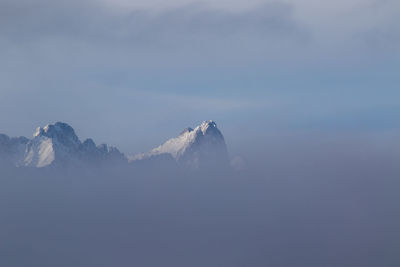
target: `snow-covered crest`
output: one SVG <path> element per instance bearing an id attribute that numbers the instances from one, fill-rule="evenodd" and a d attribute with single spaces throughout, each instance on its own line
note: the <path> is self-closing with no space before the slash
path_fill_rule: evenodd
<path id="1" fill-rule="evenodd" d="M 128 163 L 127 158 L 117 148 L 102 144 L 97 146 L 92 139 L 88 139 L 83 142 L 80 141 L 73 128 L 66 123 L 60 122 L 37 128 L 30 140 L 22 137 L 18 138 L 10 138 L 5 135 L 0 135 L 0 156 L 6 155 L 10 160 L 14 166 L 36 167 L 40 167 L 76 164 L 93 165 L 102 164 L 106 162 L 111 163 Z M 166 162 L 183 166 L 196 168 L 204 166 L 217 165 L 228 162 L 228 156 L 225 141 L 215 122 L 211 121 L 204 121 L 195 128 L 186 128 L 180 135 L 167 141 L 163 144 L 146 153 L 141 154 L 131 158 L 130 161 L 146 160 L 144 162 L 149 160 L 155 164 L 162 164 Z"/>
<path id="2" fill-rule="evenodd" d="M 28 142 L 25 153 L 24 161 L 23 165 L 33 167 L 43 167 L 58 163 L 64 164 L 74 162 L 96 163 L 97 162 L 114 158 L 120 160 L 125 160 L 125 156 L 115 148 L 109 147 L 105 144 L 98 146 L 97 147 L 92 139 L 88 139 L 82 143 L 71 126 L 66 123 L 61 122 L 57 122 L 54 124 L 49 124 L 44 127 L 38 127 L 33 136 L 33 139 Z"/>
<path id="3" fill-rule="evenodd" d="M 197 168 L 203 165 L 207 165 L 211 163 L 216 164 L 227 161 L 228 157 L 227 152 L 226 145 L 222 134 L 217 127 L 217 125 L 214 121 L 210 120 L 208 121 L 204 121 L 199 125 L 193 129 L 191 128 L 187 128 L 177 137 L 170 139 L 163 144 L 146 153 L 137 155 L 131 158 L 131 161 L 141 160 L 164 154 L 169 154 L 178 162 L 191 167 Z"/>

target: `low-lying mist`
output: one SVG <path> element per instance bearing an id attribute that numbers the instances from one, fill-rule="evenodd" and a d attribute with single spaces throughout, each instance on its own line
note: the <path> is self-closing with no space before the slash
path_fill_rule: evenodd
<path id="1" fill-rule="evenodd" d="M 352 143 L 308 141 L 265 144 L 247 158 L 247 167 L 240 171 L 211 169 L 186 171 L 178 168 L 158 165 L 136 168 L 59 169 L 2 169 L 0 183 L 0 266 L 76 266 L 139 266 L 143 267 L 168 266 L 174 267 L 251 266 L 399 266 L 400 262 L 400 180 L 399 153 L 386 148 L 382 149 L 363 141 Z"/>

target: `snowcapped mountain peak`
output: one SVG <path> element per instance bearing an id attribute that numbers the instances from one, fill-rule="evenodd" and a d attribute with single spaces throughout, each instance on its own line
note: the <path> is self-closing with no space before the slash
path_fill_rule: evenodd
<path id="1" fill-rule="evenodd" d="M 203 121 L 200 126 L 200 128 L 203 134 L 206 134 L 207 130 L 210 129 L 217 129 L 217 126 L 215 122 L 211 120 L 207 121 Z"/>
<path id="2" fill-rule="evenodd" d="M 61 122 L 57 122 L 53 124 L 49 124 L 44 127 L 40 127 L 35 131 L 33 139 L 27 143 L 25 153 L 23 165 L 33 167 L 43 167 L 51 165 L 55 163 L 68 164 L 72 162 L 83 162 L 98 163 L 98 162 L 111 159 L 115 161 L 124 161 L 126 157 L 115 148 L 104 145 L 96 146 L 95 142 L 91 139 L 87 139 L 82 143 L 71 126 L 66 123 Z"/>
<path id="3" fill-rule="evenodd" d="M 199 125 L 193 129 L 191 128 L 186 128 L 178 137 L 170 139 L 163 144 L 147 153 L 140 154 L 131 158 L 132 161 L 137 160 L 141 160 L 164 154 L 170 154 L 177 162 L 187 166 L 197 168 L 203 165 L 215 164 L 222 161 L 227 161 L 228 156 L 225 142 L 222 134 L 217 127 L 216 123 L 211 120 L 207 121 L 204 121 Z"/>
<path id="4" fill-rule="evenodd" d="M 228 162 L 228 155 L 224 137 L 213 120 L 204 121 L 194 128 L 189 127 L 185 129 L 176 137 L 168 140 L 164 143 L 148 152 L 128 158 L 115 147 L 104 144 L 97 145 L 93 140 L 89 138 L 82 142 L 80 140 L 71 126 L 66 123 L 58 122 L 37 128 L 31 140 L 23 137 L 13 138 L 0 134 L 0 165 L 4 162 L 19 167 L 29 167 L 40 168 L 50 166 L 103 166 L 109 163 L 116 164 L 126 164 L 133 161 L 144 166 L 150 162 L 163 165 L 188 167 L 196 169 L 222 166 Z"/>
<path id="5" fill-rule="evenodd" d="M 28 142 L 26 148 L 24 162 L 24 166 L 44 167 L 52 164 L 56 159 L 59 161 L 66 161 L 70 159 L 72 154 L 76 153 L 81 142 L 75 133 L 74 129 L 66 123 L 58 122 L 54 124 L 49 124 L 44 127 L 38 127 L 33 135 L 33 139 Z"/>
<path id="6" fill-rule="evenodd" d="M 33 136 L 35 137 L 33 138 L 40 137 L 45 137 L 55 139 L 59 142 L 67 146 L 78 146 L 80 143 L 79 139 L 75 133 L 74 129 L 69 125 L 66 123 L 61 122 L 57 122 L 54 124 L 49 124 L 42 128 L 39 126 Z"/>

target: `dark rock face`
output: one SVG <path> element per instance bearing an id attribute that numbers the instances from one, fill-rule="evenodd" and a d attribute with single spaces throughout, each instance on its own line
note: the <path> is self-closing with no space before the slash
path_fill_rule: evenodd
<path id="1" fill-rule="evenodd" d="M 127 162 L 127 160 L 124 154 L 119 151 L 116 147 L 105 145 L 107 144 L 102 144 L 97 147 L 97 148 L 103 160 L 109 161 L 112 162 L 119 162 L 119 161 L 123 162 Z"/>
<path id="2" fill-rule="evenodd" d="M 79 139 L 75 133 L 74 129 L 66 123 L 58 122 L 57 121 L 54 125 L 50 124 L 46 126 L 43 128 L 39 128 L 36 133 L 35 136 L 44 136 L 50 138 L 55 139 L 61 144 L 67 147 L 76 148 L 80 143 Z"/>
<path id="3" fill-rule="evenodd" d="M 217 165 L 220 166 L 228 164 L 228 154 L 226 144 L 224 138 L 222 134 L 217 127 L 216 123 L 213 121 L 205 121 L 198 127 L 196 127 L 194 140 L 181 156 L 179 157 L 178 161 L 186 165 L 191 165 L 195 167 L 202 168 L 212 167 Z"/>

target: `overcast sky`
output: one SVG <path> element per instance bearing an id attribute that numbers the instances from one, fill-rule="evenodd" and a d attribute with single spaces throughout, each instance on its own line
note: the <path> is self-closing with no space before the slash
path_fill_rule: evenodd
<path id="1" fill-rule="evenodd" d="M 73 126 L 80 138 L 93 137 L 97 143 L 104 142 L 115 145 L 128 154 L 146 150 L 179 133 L 183 128 L 195 125 L 206 119 L 214 119 L 225 134 L 229 146 L 273 132 L 317 131 L 379 133 L 397 131 L 400 126 L 399 84 L 400 80 L 400 2 L 396 0 L 341 0 L 332 2 L 312 0 L 262 1 L 238 1 L 216 0 L 212 1 L 154 0 L 141 1 L 115 0 L 90 1 L 0 0 L 0 132 L 12 135 L 31 135 L 36 127 L 57 121 L 65 121 Z"/>

